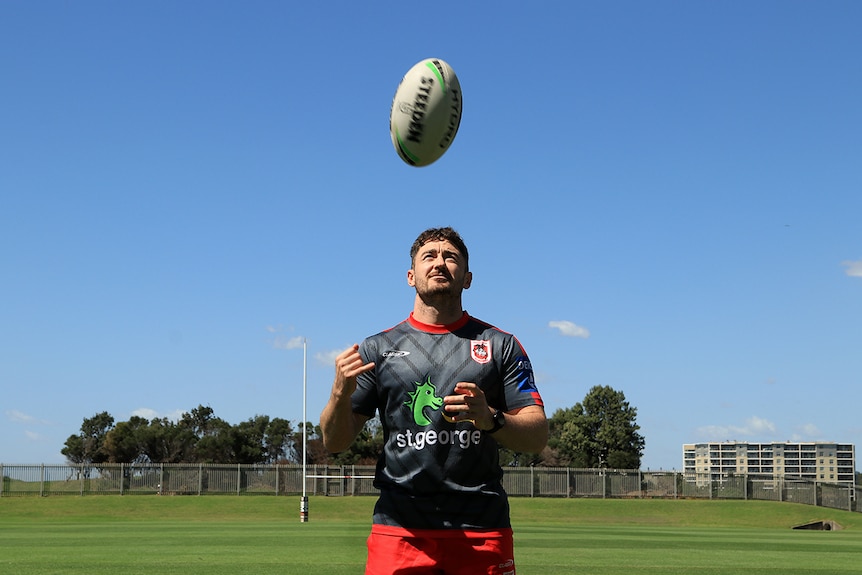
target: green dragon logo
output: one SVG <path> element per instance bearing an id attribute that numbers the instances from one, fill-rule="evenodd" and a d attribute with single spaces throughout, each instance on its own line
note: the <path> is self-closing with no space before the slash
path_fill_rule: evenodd
<path id="1" fill-rule="evenodd" d="M 425 409 L 429 408 L 436 411 L 443 405 L 443 398 L 436 396 L 436 387 L 430 382 L 430 375 L 424 383 L 415 382 L 417 388 L 412 392 L 407 392 L 411 399 L 404 404 L 411 408 L 413 417 L 416 424 L 420 426 L 427 426 L 432 423 L 425 413 Z"/>

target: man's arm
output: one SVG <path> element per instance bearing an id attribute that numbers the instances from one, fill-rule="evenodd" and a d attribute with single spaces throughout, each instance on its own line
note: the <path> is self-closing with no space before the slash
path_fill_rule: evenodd
<path id="1" fill-rule="evenodd" d="M 492 435 L 501 446 L 517 452 L 540 453 L 547 444 L 549 431 L 547 419 L 543 407 L 536 405 L 528 406 L 505 413 L 506 424 Z M 493 425 L 493 420 L 489 419 L 490 423 L 481 423 L 477 420 L 475 425 L 479 428 L 485 430 L 490 429 Z"/>
<path id="2" fill-rule="evenodd" d="M 549 431 L 544 408 L 538 405 L 531 405 L 505 412 L 505 425 L 492 435 L 496 441 L 503 446 L 514 451 L 536 453 L 541 452 L 547 444 Z M 458 421 L 470 420 L 478 430 L 488 431 L 494 427 L 493 415 L 494 411 L 489 407 L 484 393 L 474 382 L 459 382 L 456 386 L 454 394 L 444 398 L 445 410 Z"/>
<path id="3" fill-rule="evenodd" d="M 364 363 L 358 351 L 359 345 L 355 345 L 344 351 L 336 359 L 336 373 L 330 397 L 321 414 L 320 422 L 324 445 L 327 450 L 333 453 L 341 452 L 350 446 L 370 417 L 352 411 L 351 397 L 356 388 L 356 376 L 371 370 L 376 366 L 373 362 Z"/>

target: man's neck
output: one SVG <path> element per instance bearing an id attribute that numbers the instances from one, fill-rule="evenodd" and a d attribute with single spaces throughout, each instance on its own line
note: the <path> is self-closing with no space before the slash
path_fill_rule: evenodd
<path id="1" fill-rule="evenodd" d="M 417 294 L 414 304 L 413 316 L 416 320 L 429 325 L 449 325 L 459 320 L 463 315 L 463 310 L 460 299 L 449 304 L 445 305 L 430 305 L 423 301 Z"/>

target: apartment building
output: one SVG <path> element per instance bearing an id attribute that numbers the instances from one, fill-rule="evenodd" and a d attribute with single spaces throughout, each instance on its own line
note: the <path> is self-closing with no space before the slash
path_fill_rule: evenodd
<path id="1" fill-rule="evenodd" d="M 683 444 L 683 470 L 686 475 L 701 480 L 719 481 L 731 474 L 745 474 L 769 476 L 788 479 L 799 478 L 820 482 L 848 484 L 855 487 L 855 445 L 823 442 L 789 442 L 755 443 L 730 441 L 724 442 Z"/>

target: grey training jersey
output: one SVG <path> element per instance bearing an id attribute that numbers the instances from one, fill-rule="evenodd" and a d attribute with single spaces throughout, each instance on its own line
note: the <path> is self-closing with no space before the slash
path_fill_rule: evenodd
<path id="1" fill-rule="evenodd" d="M 459 321 L 448 326 L 433 326 L 420 323 L 411 316 L 396 326 L 363 341 L 359 350 L 364 362 L 375 362 L 375 369 L 359 377 L 352 401 L 355 412 L 371 417 L 379 410 L 384 432 L 384 450 L 377 466 L 375 485 L 382 491 L 374 513 L 374 523 L 418 529 L 492 529 L 510 527 L 507 498 L 501 484 L 502 471 L 498 459 L 498 445 L 493 436 L 478 430 L 469 422 L 455 423 L 448 419 L 443 408 L 443 397 L 453 394 L 457 382 L 474 382 L 483 390 L 491 407 L 505 411 L 532 405 L 542 405 L 527 354 L 515 337 L 465 314 Z"/>

